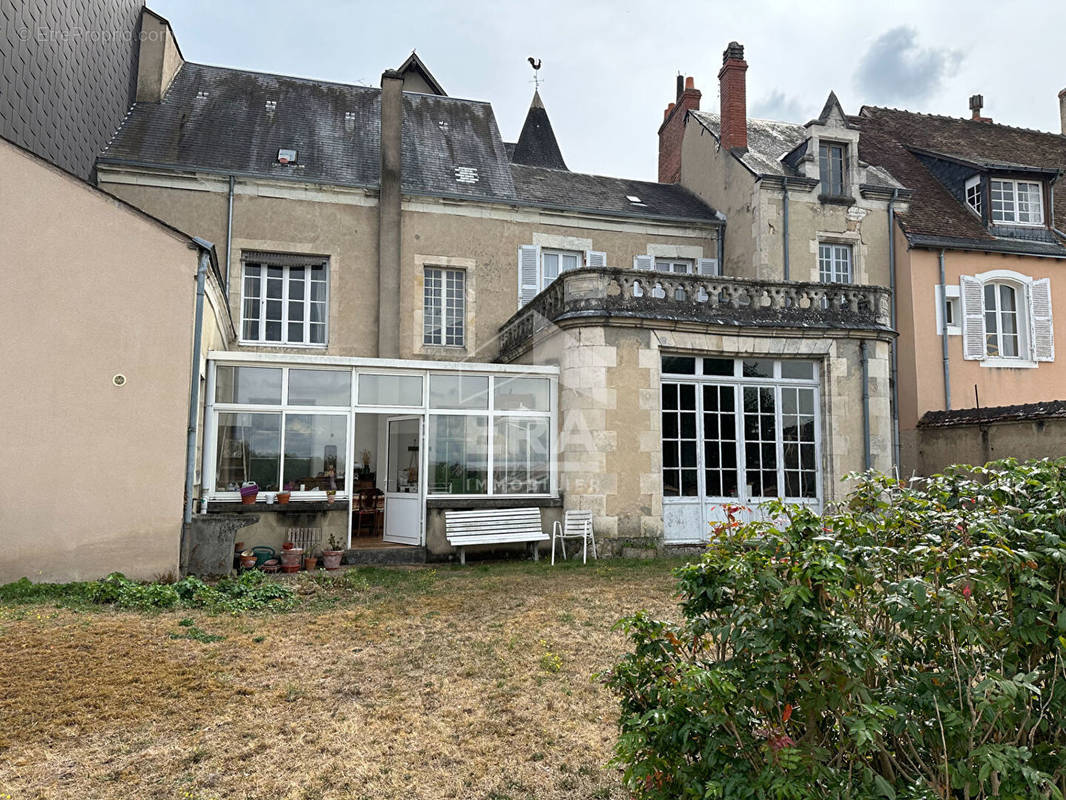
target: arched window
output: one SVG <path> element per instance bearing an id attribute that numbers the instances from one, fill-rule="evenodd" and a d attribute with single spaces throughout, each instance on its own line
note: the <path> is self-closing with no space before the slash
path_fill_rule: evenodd
<path id="1" fill-rule="evenodd" d="M 1010 283 L 998 282 L 984 283 L 985 352 L 988 357 L 1019 358 L 1022 353 L 1021 332 L 1024 328 L 1023 323 L 1025 319 L 1018 302 L 1019 288 Z"/>
<path id="2" fill-rule="evenodd" d="M 996 270 L 973 276 L 960 276 L 960 295 L 964 359 L 984 361 L 988 366 L 1035 366 L 1034 362 L 1054 360 L 1054 340 L 1049 278 L 1037 279 L 1007 270 Z"/>

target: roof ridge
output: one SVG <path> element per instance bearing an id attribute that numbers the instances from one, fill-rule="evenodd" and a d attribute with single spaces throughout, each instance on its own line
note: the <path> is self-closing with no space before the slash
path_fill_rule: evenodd
<path id="1" fill-rule="evenodd" d="M 1014 125 L 994 121 L 983 121 L 975 120 L 964 117 L 957 117 L 941 114 L 914 111 L 886 106 L 880 106 L 864 104 L 856 118 L 862 120 L 861 110 L 868 109 L 927 118 L 944 120 L 953 122 L 974 123 L 984 126 L 990 126 L 1054 137 L 1060 139 L 1066 139 L 1066 134 Z"/>
<path id="2" fill-rule="evenodd" d="M 524 164 L 519 162 L 511 162 L 512 167 L 542 170 L 546 170 L 570 176 L 579 176 L 622 181 L 658 186 L 685 188 L 678 184 L 670 184 L 633 178 L 625 178 L 616 176 L 604 175 L 593 173 L 577 172 L 572 170 Z"/>

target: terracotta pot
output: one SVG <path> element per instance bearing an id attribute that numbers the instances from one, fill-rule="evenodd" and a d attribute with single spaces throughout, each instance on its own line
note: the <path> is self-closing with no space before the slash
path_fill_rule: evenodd
<path id="1" fill-rule="evenodd" d="M 281 562 L 283 571 L 289 572 L 298 570 L 301 564 L 304 549 L 292 547 L 294 548 L 283 549 L 279 555 Z"/>
<path id="2" fill-rule="evenodd" d="M 323 565 L 326 570 L 330 571 L 334 571 L 339 569 L 343 555 L 343 550 L 324 550 L 322 553 Z"/>
<path id="3" fill-rule="evenodd" d="M 283 550 L 291 550 L 296 547 L 295 546 L 294 542 L 288 541 L 290 542 L 284 542 L 282 546 Z"/>
<path id="4" fill-rule="evenodd" d="M 316 556 L 306 556 L 303 560 L 304 569 L 308 571 L 313 571 L 317 569 L 317 562 L 318 560 Z"/>
<path id="5" fill-rule="evenodd" d="M 300 569 L 299 563 L 294 565 L 284 565 L 280 568 L 282 573 L 297 573 Z"/>
<path id="6" fill-rule="evenodd" d="M 246 495 L 242 495 L 241 500 L 242 504 L 248 505 L 255 504 L 257 498 L 257 494 L 250 494 Z"/>
<path id="7" fill-rule="evenodd" d="M 277 493 L 276 497 L 279 504 L 287 504 L 290 500 L 290 492 L 286 491 Z"/>
<path id="8" fill-rule="evenodd" d="M 327 503 L 329 504 L 333 504 L 335 499 L 335 495 L 327 495 Z"/>
<path id="9" fill-rule="evenodd" d="M 240 562 L 242 567 L 245 569 L 250 569 L 255 567 L 257 562 L 257 558 L 254 554 L 249 556 L 241 556 Z"/>

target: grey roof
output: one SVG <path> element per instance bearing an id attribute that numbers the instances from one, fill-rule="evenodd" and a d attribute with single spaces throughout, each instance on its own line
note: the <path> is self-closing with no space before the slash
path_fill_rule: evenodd
<path id="1" fill-rule="evenodd" d="M 510 154 L 513 162 L 528 165 L 563 170 L 567 169 L 548 116 L 537 90 L 536 89 L 518 140 Z"/>
<path id="2" fill-rule="evenodd" d="M 196 64 L 185 63 L 160 103 L 136 103 L 98 162 L 131 163 L 183 171 L 207 171 L 244 176 L 374 188 L 380 184 L 380 89 Z M 716 212 L 692 193 L 680 187 L 511 164 L 490 103 L 404 91 L 402 190 L 408 194 L 442 196 L 651 218 L 717 220 Z M 284 165 L 277 162 L 279 149 L 296 149 L 297 162 Z M 629 203 L 626 194 L 642 197 L 643 205 Z M 268 100 L 277 105 L 268 111 Z"/>
<path id="3" fill-rule="evenodd" d="M 805 141 L 808 135 L 804 125 L 768 120 L 763 120 L 749 118 L 747 122 L 748 144 L 748 152 L 737 155 L 741 162 L 757 175 L 796 176 L 796 170 L 783 163 L 781 159 Z M 717 139 L 720 139 L 720 115 L 712 112 L 693 111 L 689 113 Z"/>
<path id="4" fill-rule="evenodd" d="M 1025 404 L 926 412 L 918 423 L 919 427 L 949 427 L 993 423 L 1012 422 L 1066 417 L 1066 400 L 1050 400 L 1041 402 Z"/>
<path id="5" fill-rule="evenodd" d="M 518 197 L 532 205 L 569 208 L 629 216 L 687 219 L 712 222 L 725 219 L 693 193 L 677 184 L 666 184 L 593 175 L 512 163 L 511 168 Z M 630 202 L 628 195 L 640 199 L 640 205 Z"/>

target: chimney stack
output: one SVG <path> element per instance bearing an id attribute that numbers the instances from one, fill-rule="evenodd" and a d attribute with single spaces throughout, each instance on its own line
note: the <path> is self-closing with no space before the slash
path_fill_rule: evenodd
<path id="1" fill-rule="evenodd" d="M 658 132 L 659 138 L 659 156 L 658 179 L 660 183 L 679 183 L 681 175 L 681 150 L 687 112 L 691 110 L 697 111 L 700 107 L 701 93 L 695 86 L 693 77 L 685 77 L 679 74 L 676 79 L 676 94 L 675 101 L 669 103 L 664 111 L 664 118 Z"/>
<path id="2" fill-rule="evenodd" d="M 1061 133 L 1066 137 L 1066 89 L 1062 89 L 1058 94 L 1060 117 Z"/>
<path id="3" fill-rule="evenodd" d="M 745 74 L 748 66 L 745 60 L 743 46 L 736 42 L 730 42 L 723 54 L 723 65 L 718 75 L 720 83 L 720 108 L 721 142 L 723 149 L 747 151 L 746 86 Z"/>
<path id="4" fill-rule="evenodd" d="M 969 99 L 969 106 L 972 113 L 971 120 L 976 121 L 989 123 L 993 122 L 991 118 L 982 116 L 981 113 L 983 105 L 983 96 L 978 94 L 976 95 L 972 95 Z"/>
<path id="5" fill-rule="evenodd" d="M 399 358 L 399 306 L 401 259 L 401 218 L 403 75 L 395 70 L 387 70 L 382 74 L 380 100 L 380 187 L 378 205 L 378 341 L 377 356 L 381 358 Z"/>

